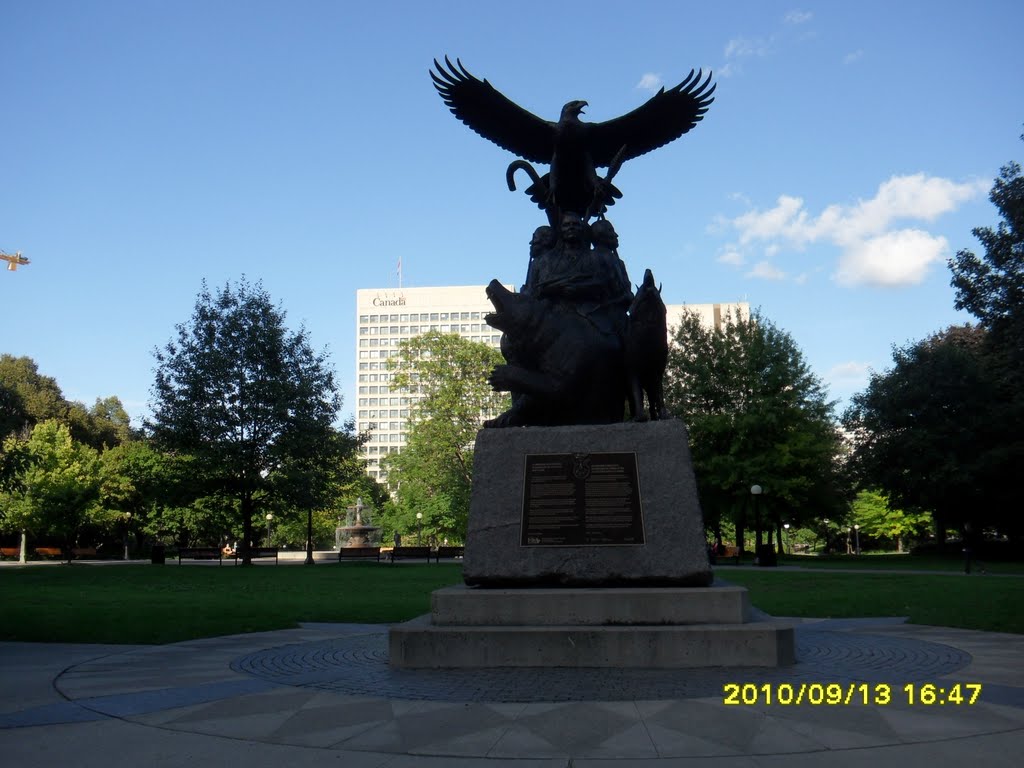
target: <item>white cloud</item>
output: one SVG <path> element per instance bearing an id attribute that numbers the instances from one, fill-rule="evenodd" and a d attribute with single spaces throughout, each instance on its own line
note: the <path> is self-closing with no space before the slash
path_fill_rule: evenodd
<path id="1" fill-rule="evenodd" d="M 761 39 L 740 37 L 728 41 L 725 48 L 725 55 L 726 59 L 743 58 L 767 55 L 771 49 L 769 41 Z"/>
<path id="2" fill-rule="evenodd" d="M 859 49 L 855 51 L 850 53 L 845 56 L 843 60 L 844 64 L 850 64 L 858 60 L 863 57 L 864 53 L 863 49 Z"/>
<path id="3" fill-rule="evenodd" d="M 981 181 L 957 183 L 947 179 L 916 174 L 893 177 L 879 185 L 875 196 L 852 205 L 831 204 L 816 216 L 807 211 L 803 198 L 781 194 L 773 208 L 763 211 L 754 209 L 732 219 L 731 224 L 739 233 L 739 249 L 763 242 L 766 255 L 775 256 L 783 245 L 800 250 L 813 243 L 826 242 L 838 246 L 842 251 L 835 279 L 847 285 L 867 284 L 881 286 L 909 285 L 922 281 L 931 265 L 942 259 L 948 246 L 945 239 L 914 228 L 894 228 L 897 222 L 932 222 L 967 201 L 985 193 L 988 183 Z"/>
<path id="4" fill-rule="evenodd" d="M 786 274 L 768 261 L 759 261 L 745 276 L 752 277 L 769 280 L 783 280 L 786 276 Z"/>
<path id="5" fill-rule="evenodd" d="M 915 228 L 887 233 L 858 243 L 847 249 L 841 257 L 835 277 L 838 282 L 848 285 L 866 284 L 881 287 L 897 287 L 920 283 L 925 277 L 930 266 L 943 260 L 948 248 L 948 243 L 944 237 L 936 237 Z"/>
<path id="6" fill-rule="evenodd" d="M 718 262 L 734 266 L 742 266 L 746 261 L 745 257 L 734 249 L 728 248 L 717 257 Z"/>
<path id="7" fill-rule="evenodd" d="M 826 375 L 828 379 L 832 381 L 843 380 L 861 380 L 866 379 L 870 370 L 870 364 L 856 361 L 850 361 L 833 366 Z"/>
<path id="8" fill-rule="evenodd" d="M 645 73 L 635 87 L 642 90 L 656 91 L 663 86 L 663 81 L 660 74 L 650 73 Z"/>
<path id="9" fill-rule="evenodd" d="M 753 210 L 734 219 L 732 223 L 740 232 L 740 240 L 743 245 L 756 240 L 768 240 L 781 237 L 792 241 L 804 239 L 801 233 L 806 227 L 807 214 L 803 209 L 804 202 L 802 198 L 783 195 L 778 198 L 776 207 L 767 211 Z"/>
<path id="10" fill-rule="evenodd" d="M 796 10 L 792 10 L 785 15 L 784 20 L 787 24 L 799 25 L 808 21 L 814 16 L 811 12 Z"/>

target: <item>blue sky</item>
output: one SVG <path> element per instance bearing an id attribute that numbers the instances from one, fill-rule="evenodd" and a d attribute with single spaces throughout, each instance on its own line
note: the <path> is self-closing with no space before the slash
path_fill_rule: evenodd
<path id="1" fill-rule="evenodd" d="M 979 249 L 970 229 L 998 222 L 987 193 L 1002 164 L 1023 158 L 1024 89 L 1019 52 L 1024 7 L 1016 2 L 636 2 L 478 2 L 344 2 L 5 0 L 0 4 L 5 56 L 0 72 L 0 251 L 24 253 L 33 263 L 0 276 L 4 352 L 32 357 L 72 400 L 118 395 L 135 419 L 145 413 L 153 378 L 153 353 L 190 314 L 204 278 L 215 288 L 246 274 L 285 307 L 290 326 L 306 325 L 315 347 L 328 349 L 345 396 L 345 414 L 353 410 L 355 289 L 396 286 L 399 256 L 406 286 L 522 283 L 529 237 L 544 215 L 503 181 L 512 156 L 469 131 L 444 108 L 427 75 L 433 58 L 450 55 L 530 111 L 553 121 L 565 101 L 585 98 L 587 121 L 610 120 L 649 99 L 651 84 L 675 85 L 693 68 L 715 71 L 716 99 L 703 122 L 676 143 L 626 164 L 615 179 L 625 197 L 610 211 L 633 282 L 651 267 L 669 303 L 747 301 L 791 334 L 837 401 L 863 388 L 869 371 L 888 368 L 892 349 L 969 318 L 954 311 L 946 259 L 961 248 Z"/>

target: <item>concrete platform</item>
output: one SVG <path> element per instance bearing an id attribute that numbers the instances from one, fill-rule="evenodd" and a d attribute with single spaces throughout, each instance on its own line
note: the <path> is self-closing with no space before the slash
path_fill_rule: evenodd
<path id="1" fill-rule="evenodd" d="M 436 669 L 504 667 L 593 667 L 665 669 L 711 667 L 781 667 L 794 663 L 794 639 L 791 624 L 768 621 L 750 622 L 750 608 L 746 588 L 727 585 L 702 588 L 572 588 L 498 589 L 445 588 L 432 593 L 432 613 L 390 628 L 389 657 L 393 668 Z"/>
<path id="2" fill-rule="evenodd" d="M 0 643 L 0 747 L 5 763 L 23 768 L 47 768 L 72 761 L 77 768 L 174 768 L 202 763 L 237 764 L 257 768 L 339 765 L 367 768 L 805 768 L 827 764 L 852 768 L 965 765 L 1016 768 L 1024 751 L 1024 636 L 909 625 L 890 619 L 805 621 L 797 627 L 798 664 L 784 669 L 652 671 L 576 670 L 389 671 L 385 625 L 323 625 L 149 647 Z M 722 685 L 732 682 L 772 688 L 864 680 L 893 687 L 892 702 L 830 706 L 767 704 L 762 697 L 754 705 L 726 706 Z M 910 681 L 946 686 L 970 682 L 984 685 L 976 704 L 948 707 L 909 705 L 901 688 Z"/>
<path id="3" fill-rule="evenodd" d="M 457 585 L 432 592 L 431 618 L 434 625 L 546 626 L 734 624 L 750 621 L 750 606 L 747 589 L 736 586 L 715 586 L 703 588 L 671 588 L 649 589 L 627 588 L 596 588 L 472 589 Z"/>
<path id="4" fill-rule="evenodd" d="M 564 667 L 666 669 L 713 667 L 776 667 L 795 663 L 793 628 L 769 622 L 667 626 L 434 626 L 427 615 L 391 628 L 389 635 L 389 657 L 394 668 L 411 668 Z"/>

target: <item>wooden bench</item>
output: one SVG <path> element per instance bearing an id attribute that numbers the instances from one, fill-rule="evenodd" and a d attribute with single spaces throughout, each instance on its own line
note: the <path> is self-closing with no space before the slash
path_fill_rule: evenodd
<path id="1" fill-rule="evenodd" d="M 359 546 L 357 547 L 340 547 L 338 554 L 339 561 L 346 559 L 358 559 L 373 558 L 380 562 L 381 547 L 377 546 Z"/>
<path id="2" fill-rule="evenodd" d="M 400 546 L 394 547 L 391 551 L 391 561 L 392 563 L 399 559 L 424 559 L 429 562 L 433 554 L 430 546 L 414 546 L 412 547 Z"/>
<path id="3" fill-rule="evenodd" d="M 57 547 L 38 547 L 34 550 L 37 556 L 44 557 L 55 558 L 59 559 L 63 557 L 63 552 L 61 548 Z"/>
<path id="4" fill-rule="evenodd" d="M 275 565 L 279 563 L 279 547 L 252 547 L 250 550 L 250 559 L 262 559 L 274 557 Z M 240 553 L 236 551 L 236 562 Z"/>
<path id="5" fill-rule="evenodd" d="M 222 565 L 224 552 L 220 547 L 196 547 L 194 548 L 178 548 L 178 563 L 180 566 L 182 559 L 201 560 L 211 560 L 215 559 Z"/>
<path id="6" fill-rule="evenodd" d="M 7 558 L 20 558 L 20 547 L 2 547 L 0 550 L 0 556 Z"/>
<path id="7" fill-rule="evenodd" d="M 441 558 L 452 559 L 464 558 L 464 546 L 439 546 L 435 553 L 436 562 L 440 562 Z"/>

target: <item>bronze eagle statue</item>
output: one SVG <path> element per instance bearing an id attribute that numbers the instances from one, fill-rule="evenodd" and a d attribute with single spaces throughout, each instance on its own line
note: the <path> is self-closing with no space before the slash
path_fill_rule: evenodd
<path id="1" fill-rule="evenodd" d="M 641 156 L 678 138 L 689 131 L 701 120 L 712 102 L 715 88 L 709 73 L 705 79 L 700 70 L 692 70 L 685 80 L 670 89 L 662 88 L 648 101 L 628 114 L 601 123 L 586 123 L 579 120 L 587 101 L 576 100 L 566 103 L 557 122 L 542 119 L 511 101 L 487 81 L 476 78 L 456 59 L 455 65 L 445 56 L 445 66 L 434 60 L 435 70 L 429 71 L 435 87 L 452 113 L 475 132 L 518 156 L 532 162 L 549 164 L 551 170 L 543 178 L 531 172 L 534 183 L 526 192 L 554 218 L 570 211 L 584 218 L 603 212 L 621 193 L 611 185 L 611 179 L 624 161 Z M 525 163 L 513 164 L 508 171 L 509 187 L 514 190 L 512 176 L 517 168 L 524 168 Z M 601 179 L 596 168 L 611 168 L 607 177 Z"/>

